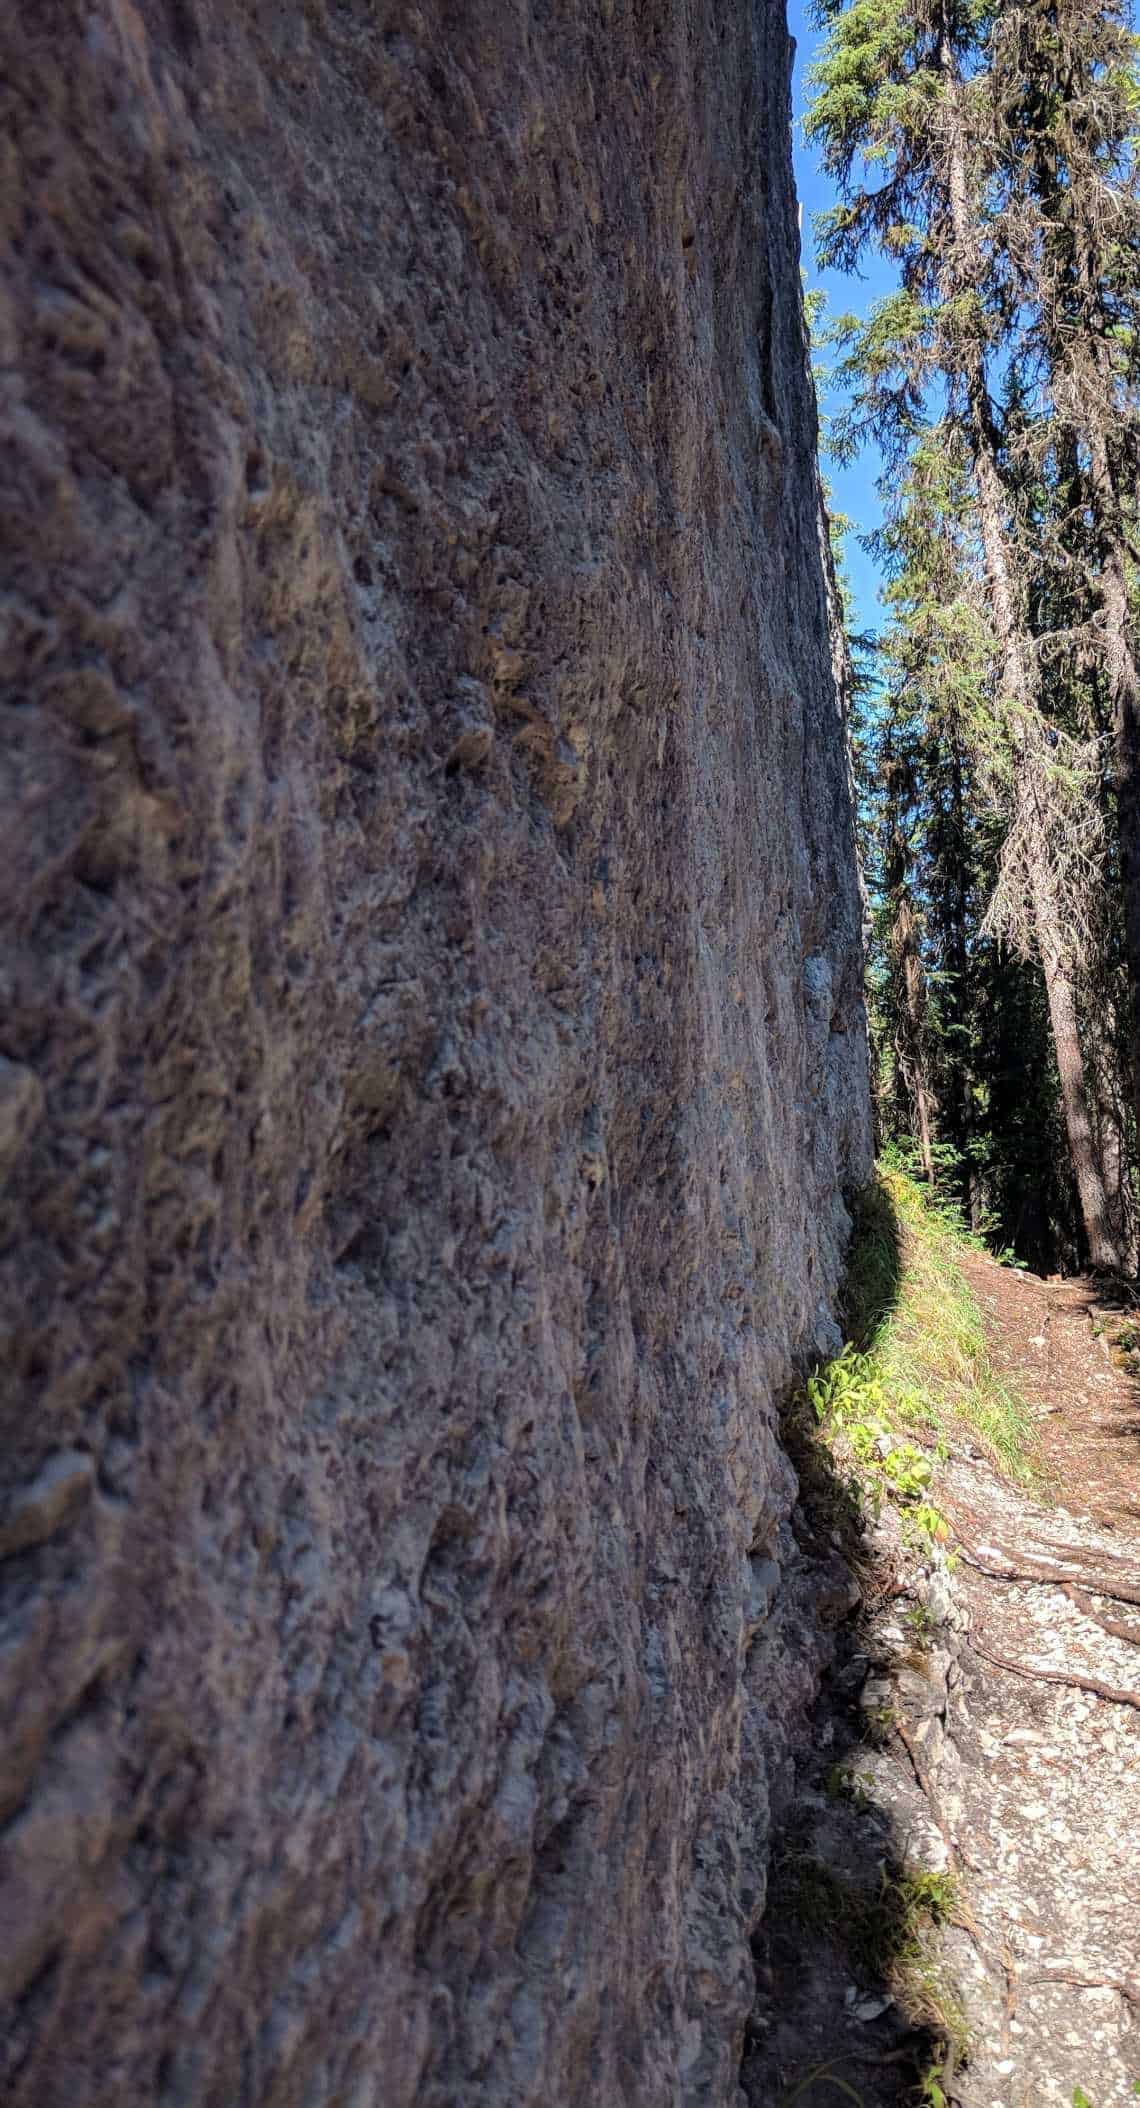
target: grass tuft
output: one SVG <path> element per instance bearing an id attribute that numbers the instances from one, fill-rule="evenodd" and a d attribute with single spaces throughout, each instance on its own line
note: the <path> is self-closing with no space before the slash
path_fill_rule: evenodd
<path id="1" fill-rule="evenodd" d="M 812 1939 L 834 1943 L 842 1949 L 854 1973 L 868 1985 L 886 1984 L 910 2026 L 926 2028 L 952 2055 L 952 2064 L 964 2063 L 969 2051 L 969 2034 L 961 1995 L 939 1958 L 934 1934 L 945 1924 L 969 1922 L 954 1876 L 948 1872 L 884 1870 L 877 1890 L 864 1890 L 823 1864 L 808 1850 L 788 1849 L 773 1862 L 770 1907 Z"/>
<path id="2" fill-rule="evenodd" d="M 990 1353 L 982 1310 L 961 1266 L 965 1251 L 984 1248 L 945 1205 L 937 1204 L 905 1173 L 895 1170 L 880 1175 L 858 1206 L 843 1313 L 852 1343 L 874 1366 L 885 1417 L 894 1425 L 930 1432 L 937 1442 L 967 1431 L 991 1462 L 1008 1477 L 1021 1483 L 1033 1479 L 1032 1418 L 1024 1401 L 999 1373 Z"/>

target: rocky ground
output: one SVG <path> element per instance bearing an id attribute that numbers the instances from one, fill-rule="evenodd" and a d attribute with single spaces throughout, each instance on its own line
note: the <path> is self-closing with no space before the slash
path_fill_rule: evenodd
<path id="1" fill-rule="evenodd" d="M 991 1324 L 995 1348 L 1037 1418 L 1042 1476 L 1032 1498 L 1002 1480 L 964 1444 L 938 1468 L 937 1499 L 951 1526 L 952 1555 L 919 1559 L 890 1511 L 869 1538 L 862 1610 L 852 1622 L 820 1703 L 815 1737 L 774 1855 L 771 1898 L 757 1952 L 759 1995 L 741 2076 L 749 2108 L 814 2108 L 844 2100 L 866 2108 L 921 2101 L 937 2108 L 1114 2108 L 1140 2094 L 1140 1401 L 1131 1315 L 1087 1283 L 1044 1281 L 973 1257 L 966 1268 Z"/>

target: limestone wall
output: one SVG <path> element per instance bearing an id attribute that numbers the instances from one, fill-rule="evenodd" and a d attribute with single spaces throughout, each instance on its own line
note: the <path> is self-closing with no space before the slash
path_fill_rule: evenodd
<path id="1" fill-rule="evenodd" d="M 0 2089 L 14 2108 L 342 2108 L 716 2103 L 733 2099 L 769 1813 L 811 1677 L 811 1574 L 793 1548 L 775 1402 L 829 1324 L 846 1223 L 841 1190 L 866 1176 L 868 1141 L 857 890 L 841 724 L 831 678 L 789 148 L 787 35 L 775 5 L 638 0 L 8 0 L 0 26 L 0 1443 L 0 1703 Z"/>

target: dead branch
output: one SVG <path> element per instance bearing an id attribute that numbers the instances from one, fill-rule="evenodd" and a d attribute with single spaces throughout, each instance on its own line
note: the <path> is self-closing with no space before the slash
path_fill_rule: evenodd
<path id="1" fill-rule="evenodd" d="M 1018 791 L 1015 796 L 1004 762 L 994 771 L 991 789 L 996 807 L 1005 813 L 1008 823 L 995 887 L 980 932 L 1007 944 L 1022 958 L 1032 957 L 1036 940 L 1032 903 L 1034 866 L 1044 854 L 1056 903 L 1063 904 L 1067 946 L 1073 964 L 1082 970 L 1097 955 L 1107 841 L 1098 790 L 1104 764 L 1102 740 L 1077 740 L 1033 710 L 1020 711 L 1013 726 Z"/>

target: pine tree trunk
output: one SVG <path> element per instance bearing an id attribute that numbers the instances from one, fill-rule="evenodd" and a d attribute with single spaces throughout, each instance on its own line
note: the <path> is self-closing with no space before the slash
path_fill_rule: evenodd
<path id="1" fill-rule="evenodd" d="M 894 757 L 892 736 L 889 732 L 883 754 L 883 771 L 888 800 L 885 835 L 884 882 L 890 911 L 889 944 L 895 1007 L 895 1053 L 917 1135 L 924 1174 L 931 1188 L 936 1184 L 933 1148 L 935 1106 L 926 1058 L 926 986 L 916 917 L 908 880 L 909 851 L 900 815 L 899 786 L 905 777 L 905 766 Z"/>
<path id="2" fill-rule="evenodd" d="M 1127 535 L 1108 439 L 1118 386 L 1106 334 L 1101 274 L 1106 240 L 1099 200 L 1090 194 L 1091 166 L 1081 155 L 1068 155 L 1068 180 L 1062 184 L 1055 144 L 1039 146 L 1037 183 L 1053 239 L 1053 257 L 1071 297 L 1054 303 L 1054 398 L 1065 404 L 1080 506 L 1090 510 L 1101 556 L 1099 581 L 1106 681 L 1111 710 L 1119 867 L 1124 914 L 1124 957 L 1129 993 L 1127 1080 L 1134 1152 L 1140 1148 L 1140 677 L 1133 642 L 1129 599 Z M 1111 1091 L 1110 1140 L 1102 1154 L 1117 1159 L 1117 1175 L 1111 1183 L 1125 1244 L 1134 1260 L 1134 1201 L 1116 1093 Z M 1089 69 L 1076 66 L 1072 75 L 1072 92 L 1077 99 L 1093 90 Z M 1080 439 L 1087 449 L 1087 469 L 1078 469 Z"/>
<path id="3" fill-rule="evenodd" d="M 1094 1269 L 1113 1271 L 1121 1268 L 1126 1258 L 1114 1238 L 1107 1183 L 1090 1116 L 1074 984 L 1066 965 L 1064 941 L 1053 876 L 1044 856 L 1031 858 L 1030 871 L 1035 927 L 1044 974 L 1070 1153 L 1091 1263 Z M 1032 770 L 1019 770 L 1019 780 L 1032 785 Z"/>
<path id="4" fill-rule="evenodd" d="M 1074 974 L 1069 960 L 1062 910 L 1047 853 L 1044 816 L 1038 813 L 1039 789 L 1035 770 L 1023 734 L 1020 738 L 1014 721 L 1014 783 L 1015 821 L 1022 821 L 1029 850 L 1029 878 L 1034 932 L 1044 974 L 1071 1161 L 1091 1263 L 1096 1270 L 1121 1270 L 1127 1258 L 1112 1236 L 1108 1183 L 1096 1144 L 1084 1074 Z M 983 541 L 1002 656 L 1003 689 L 1023 712 L 1033 706 L 1032 692 L 1014 612 L 996 468 L 983 438 L 977 461 Z"/>
<path id="5" fill-rule="evenodd" d="M 1124 911 L 1124 957 L 1129 988 L 1128 1081 L 1135 1149 L 1140 1149 L 1140 680 L 1132 638 L 1126 535 L 1118 485 L 1111 460 L 1109 435 L 1117 409 L 1117 379 L 1106 333 L 1103 272 L 1109 242 L 1095 167 L 1086 154 L 1064 151 L 1054 136 L 1045 132 L 1035 138 L 1034 181 L 1047 232 L 1039 266 L 1044 280 L 1051 269 L 1055 280 L 1047 307 L 1054 399 L 1065 421 L 1063 445 L 1070 462 L 1074 518 L 1091 511 L 1101 558 L 1099 581 L 1105 668 L 1112 720 L 1120 880 Z M 1095 94 L 1093 65 L 1080 23 L 1069 23 L 1069 119 L 1081 136 L 1077 110 Z M 1133 1213 L 1128 1164 L 1122 1159 L 1116 1185 L 1127 1218 Z M 1119 1115 L 1114 1113 L 1113 1130 L 1117 1145 L 1121 1142 Z M 1087 469 L 1080 466 L 1081 440 L 1087 450 Z"/>
<path id="6" fill-rule="evenodd" d="M 1140 1149 L 1140 677 L 1132 644 L 1124 529 L 1103 429 L 1091 418 L 1086 432 L 1090 454 L 1089 482 L 1102 545 L 1101 596 L 1105 635 L 1105 664 L 1112 710 L 1117 826 L 1124 913 L 1124 945 L 1130 997 L 1130 1070 L 1136 1145 Z"/>
<path id="7" fill-rule="evenodd" d="M 933 1093 L 928 1079 L 925 1052 L 925 983 L 913 909 L 906 891 L 901 891 L 891 933 L 900 993 L 901 1026 L 899 1044 L 913 1105 L 925 1178 L 933 1189 L 936 1182 L 933 1152 Z"/>
<path id="8" fill-rule="evenodd" d="M 1127 1272 L 1135 1272 L 1137 1254 L 1136 1211 L 1128 1160 L 1129 1119 L 1122 1097 L 1128 1086 L 1128 1076 L 1123 1077 L 1110 1017 L 1085 1016 L 1083 1032 L 1083 1049 L 1093 1111 L 1097 1150 L 1104 1172 L 1110 1207 L 1110 1227 L 1115 1248 L 1121 1253 Z"/>
<path id="9" fill-rule="evenodd" d="M 969 1223 L 976 1229 L 981 1214 L 976 1167 L 972 1151 L 974 1129 L 970 1071 L 964 1057 L 970 1034 L 969 957 L 968 945 L 969 907 L 967 843 L 961 742 L 956 721 L 951 721 L 948 733 L 950 760 L 950 814 L 949 845 L 946 861 L 950 882 L 949 954 L 952 972 L 948 1003 L 954 1050 L 948 1108 L 956 1148 L 961 1161 L 962 1199 Z"/>
<path id="10" fill-rule="evenodd" d="M 930 1188 L 934 1189 L 936 1182 L 932 1145 L 932 1132 L 929 1097 L 920 1075 L 916 1079 L 915 1099 L 919 1130 L 920 1149 L 925 1178 Z"/>
<path id="11" fill-rule="evenodd" d="M 1013 588 L 1013 570 L 1004 522 L 1003 488 L 997 463 L 982 344 L 971 335 L 963 345 L 963 366 L 985 562 L 1001 659 L 1001 689 L 1011 711 L 1015 756 L 1015 818 L 1028 818 L 1030 904 L 1036 941 L 1044 973 L 1071 1160 L 1091 1262 L 1098 1271 L 1121 1268 L 1125 1255 L 1113 1244 L 1105 1173 L 1098 1157 L 1084 1075 L 1075 984 L 1054 877 L 1047 858 L 1044 829 L 1035 825 L 1027 803 L 1036 801 L 1039 791 L 1017 720 L 1036 706 Z M 977 218 L 970 195 L 963 110 L 951 54 L 944 42 L 940 58 L 947 91 L 948 183 L 953 251 L 950 277 L 964 291 L 976 281 Z"/>
<path id="12" fill-rule="evenodd" d="M 1082 477 L 1083 495 L 1090 507 L 1101 553 L 1100 593 L 1107 683 L 1111 703 L 1119 861 L 1124 913 L 1124 955 L 1129 988 L 1129 1063 L 1134 1150 L 1140 1151 L 1140 676 L 1133 641 L 1128 581 L 1128 546 L 1120 494 L 1111 458 L 1109 435 L 1117 398 L 1117 378 L 1106 333 L 1102 273 L 1108 237 L 1103 222 L 1103 199 L 1096 194 L 1094 169 L 1084 156 L 1069 154 L 1067 182 L 1060 181 L 1057 150 L 1040 147 L 1038 182 L 1063 279 L 1068 276 L 1073 300 L 1056 308 L 1054 394 L 1067 401 L 1074 441 L 1084 438 L 1089 464 Z M 1089 65 L 1080 63 L 1079 57 L 1071 72 L 1071 92 L 1078 101 L 1095 91 Z"/>

